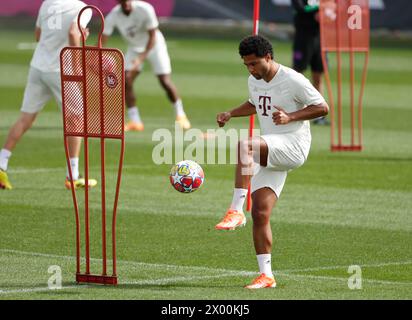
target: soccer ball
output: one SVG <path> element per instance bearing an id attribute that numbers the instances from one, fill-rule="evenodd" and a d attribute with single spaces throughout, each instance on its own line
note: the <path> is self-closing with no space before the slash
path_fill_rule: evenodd
<path id="1" fill-rule="evenodd" d="M 189 160 L 184 160 L 179 162 L 172 167 L 170 173 L 170 182 L 174 188 L 176 190 L 183 193 L 190 193 L 195 191 L 200 188 L 204 181 L 204 174 L 203 170 L 200 165 L 193 161 Z"/>

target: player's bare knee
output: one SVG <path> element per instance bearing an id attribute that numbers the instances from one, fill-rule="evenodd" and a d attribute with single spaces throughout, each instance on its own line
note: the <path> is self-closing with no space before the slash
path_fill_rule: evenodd
<path id="1" fill-rule="evenodd" d="M 258 205 L 255 203 L 253 204 L 252 213 L 252 218 L 254 225 L 265 225 L 269 223 L 270 221 L 270 209 L 265 205 Z"/>
<path id="2" fill-rule="evenodd" d="M 240 140 L 238 143 L 238 149 L 239 153 L 243 153 L 248 154 L 250 153 L 251 149 L 250 145 L 249 140 L 245 139 L 246 140 Z"/>
<path id="3" fill-rule="evenodd" d="M 253 157 L 251 148 L 248 140 L 240 140 L 238 143 L 238 154 L 239 162 L 244 165 L 250 165 L 253 161 Z"/>

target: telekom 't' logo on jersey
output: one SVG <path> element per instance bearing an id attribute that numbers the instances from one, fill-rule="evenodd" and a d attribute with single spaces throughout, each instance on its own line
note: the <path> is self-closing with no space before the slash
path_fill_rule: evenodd
<path id="1" fill-rule="evenodd" d="M 267 111 L 271 109 L 270 102 L 271 104 L 271 97 L 267 96 L 259 96 L 259 104 L 258 106 L 260 110 L 263 110 L 262 116 L 269 116 L 267 112 Z"/>

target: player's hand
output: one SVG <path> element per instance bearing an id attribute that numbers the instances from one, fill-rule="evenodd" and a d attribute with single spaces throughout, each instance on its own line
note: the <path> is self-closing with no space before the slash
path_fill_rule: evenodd
<path id="1" fill-rule="evenodd" d="M 135 70 L 139 70 L 141 65 L 142 65 L 145 60 L 147 56 L 147 53 L 141 53 L 133 62 L 133 69 Z"/>
<path id="2" fill-rule="evenodd" d="M 88 36 L 89 38 L 90 32 L 89 28 L 82 28 L 82 30 L 85 40 L 87 40 Z"/>
<path id="3" fill-rule="evenodd" d="M 230 112 L 223 112 L 218 114 L 216 119 L 219 126 L 220 127 L 222 127 L 230 120 L 231 116 Z"/>
<path id="4" fill-rule="evenodd" d="M 140 56 L 139 56 L 133 60 L 132 65 L 132 70 L 139 70 L 140 68 L 140 66 L 142 63 Z"/>
<path id="5" fill-rule="evenodd" d="M 279 111 L 274 112 L 272 115 L 273 122 L 277 125 L 282 125 L 290 123 L 292 120 L 290 116 L 283 108 L 274 106 Z"/>

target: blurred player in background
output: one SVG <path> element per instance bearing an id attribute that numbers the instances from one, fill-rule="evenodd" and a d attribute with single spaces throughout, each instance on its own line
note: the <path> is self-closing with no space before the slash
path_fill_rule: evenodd
<path id="1" fill-rule="evenodd" d="M 40 7 L 35 29 L 35 38 L 38 43 L 32 58 L 26 87 L 22 104 L 20 116 L 9 131 L 6 141 L 0 152 L 0 189 L 13 189 L 7 174 L 8 163 L 13 150 L 26 131 L 31 128 L 38 114 L 52 97 L 56 100 L 60 109 L 62 104 L 60 70 L 60 52 L 63 47 L 69 46 L 80 46 L 80 33 L 78 29 L 77 20 L 78 13 L 86 4 L 77 0 L 45 0 Z M 79 156 L 81 145 L 81 137 L 72 137 L 68 139 L 70 161 L 75 188 L 85 186 L 85 180 L 79 177 Z M 87 10 L 82 17 L 81 25 L 85 29 L 92 16 L 92 11 Z M 66 188 L 72 188 L 67 173 L 65 184 Z M 98 183 L 93 179 L 89 179 L 89 186 L 94 186 Z M 84 29 L 87 36 L 88 30 Z"/>
<path id="2" fill-rule="evenodd" d="M 154 72 L 157 76 L 161 85 L 166 92 L 169 99 L 173 105 L 175 110 L 176 120 L 183 129 L 189 129 L 191 125 L 184 111 L 183 104 L 175 86 L 171 80 L 171 64 L 164 36 L 158 28 L 159 24 L 155 11 L 151 4 L 142 1 L 122 0 L 118 0 L 119 4 L 112 9 L 105 19 L 105 26 L 102 39 L 103 47 L 106 43 L 108 38 L 113 32 L 115 27 L 118 29 L 123 38 L 128 43 L 128 48 L 125 58 L 126 103 L 128 110 L 129 121 L 125 129 L 127 131 L 141 131 L 145 128 L 140 117 L 139 110 L 136 104 L 136 97 L 133 91 L 133 83 L 142 70 L 146 58 L 150 63 Z"/>
<path id="3" fill-rule="evenodd" d="M 307 68 L 309 64 L 312 72 L 312 82 L 314 86 L 319 92 L 323 93 L 323 85 L 322 81 L 323 71 L 323 67 L 321 53 L 319 15 L 319 0 L 292 0 L 292 4 L 295 11 L 294 20 L 295 33 L 293 47 L 293 69 L 302 74 Z M 329 124 L 325 117 L 321 117 L 313 121 L 314 124 L 326 125 Z"/>
<path id="4" fill-rule="evenodd" d="M 246 289 L 256 289 L 277 286 L 271 268 L 272 234 L 270 223 L 270 216 L 283 188 L 287 176 L 287 172 L 301 166 L 307 159 L 311 142 L 310 124 L 308 120 L 327 115 L 329 108 L 323 97 L 303 75 L 289 68 L 279 64 L 273 60 L 273 48 L 268 40 L 260 36 L 250 36 L 241 41 L 239 48 L 239 53 L 250 74 L 248 81 L 249 93 L 249 100 L 229 112 L 225 112 L 217 114 L 217 122 L 221 128 L 233 117 L 240 117 L 249 116 L 257 113 L 262 135 L 240 141 L 238 148 L 238 163 L 236 168 L 235 187 L 232 202 L 222 221 L 214 227 L 219 230 L 232 230 L 246 223 L 246 218 L 243 212 L 243 206 L 247 195 L 249 183 L 251 181 L 252 203 L 253 238 L 260 274 Z M 253 168 L 253 162 L 260 164 Z"/>

